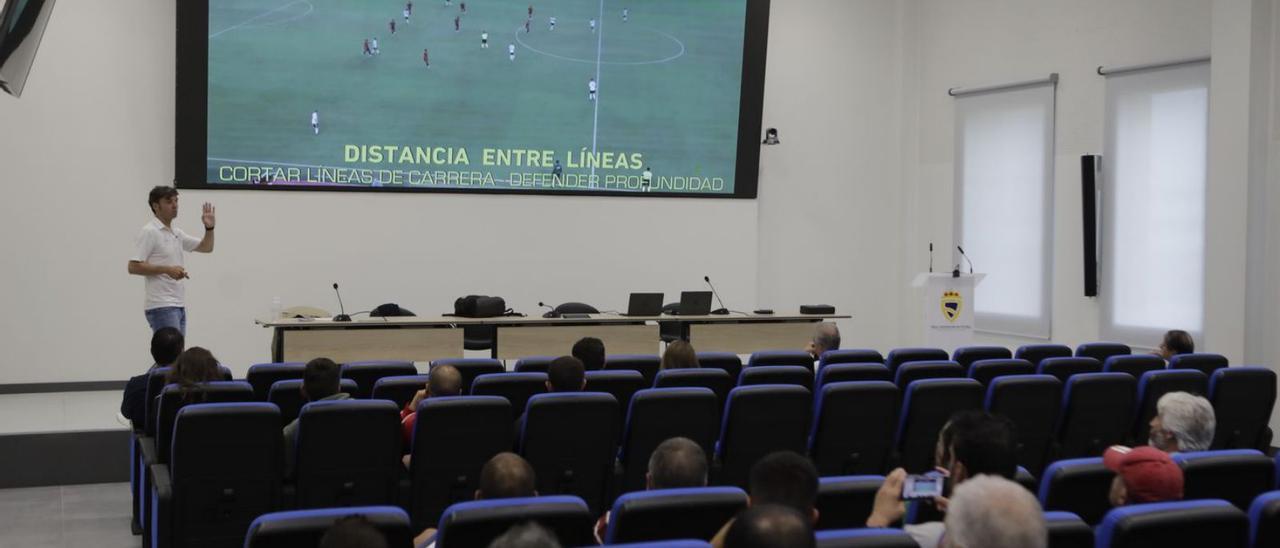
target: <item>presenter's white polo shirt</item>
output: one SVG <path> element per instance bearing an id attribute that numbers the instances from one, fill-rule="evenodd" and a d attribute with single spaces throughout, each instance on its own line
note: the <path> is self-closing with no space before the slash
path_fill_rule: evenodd
<path id="1" fill-rule="evenodd" d="M 184 266 L 184 251 L 191 252 L 199 245 L 201 240 L 187 234 L 180 229 L 166 227 L 158 218 L 154 218 L 141 229 L 136 241 L 136 250 L 131 260 L 144 262 L 160 266 Z M 166 307 L 184 307 L 185 288 L 182 280 L 176 280 L 164 274 L 145 277 L 145 299 L 144 310 Z"/>

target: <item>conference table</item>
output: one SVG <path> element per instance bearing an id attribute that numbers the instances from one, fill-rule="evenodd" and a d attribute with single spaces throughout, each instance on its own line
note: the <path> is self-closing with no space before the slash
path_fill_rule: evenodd
<path id="1" fill-rule="evenodd" d="M 484 326 L 495 328 L 491 356 L 500 359 L 515 359 L 528 356 L 568 354 L 574 342 L 583 337 L 597 337 L 603 341 L 609 354 L 657 354 L 661 344 L 659 321 L 676 330 L 700 352 L 719 351 L 740 354 L 771 348 L 803 348 L 812 335 L 813 324 L 824 320 L 845 319 L 848 315 L 824 314 L 762 314 L 628 316 L 604 313 L 556 318 L 508 316 L 484 318 L 469 318 L 453 316 L 365 317 L 337 323 L 331 319 L 289 318 L 254 320 L 256 324 L 273 330 L 272 361 L 307 361 L 316 357 L 327 357 L 340 363 L 361 360 L 400 360 L 427 361 L 435 359 L 464 357 L 463 327 Z"/>

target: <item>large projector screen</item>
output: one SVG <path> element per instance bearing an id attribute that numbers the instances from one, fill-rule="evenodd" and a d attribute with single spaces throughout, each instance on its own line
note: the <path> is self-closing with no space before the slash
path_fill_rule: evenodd
<path id="1" fill-rule="evenodd" d="M 179 188 L 394 191 L 754 198 L 756 193 L 769 1 L 765 0 L 441 0 L 196 0 L 178 2 L 176 183 Z"/>

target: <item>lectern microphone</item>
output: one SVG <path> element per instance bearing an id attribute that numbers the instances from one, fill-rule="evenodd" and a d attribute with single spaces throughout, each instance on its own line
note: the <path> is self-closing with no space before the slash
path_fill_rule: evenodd
<path id="1" fill-rule="evenodd" d="M 339 284 L 335 282 L 332 284 L 340 306 L 340 314 L 333 317 L 331 321 L 340 322 L 351 322 L 351 317 L 345 313 L 345 309 L 340 295 Z"/>
<path id="2" fill-rule="evenodd" d="M 725 315 L 729 314 L 729 310 L 725 306 L 714 286 L 711 282 L 708 276 L 704 276 L 704 280 L 710 287 L 720 305 L 720 308 L 711 311 L 710 314 L 715 315 Z"/>

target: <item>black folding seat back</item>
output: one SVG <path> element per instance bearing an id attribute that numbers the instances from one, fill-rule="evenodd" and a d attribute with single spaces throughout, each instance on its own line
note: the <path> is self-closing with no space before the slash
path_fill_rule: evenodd
<path id="1" fill-rule="evenodd" d="M 1061 408 L 1056 428 L 1057 448 L 1054 458 L 1072 458 L 1098 456 L 1109 446 L 1124 443 L 1128 436 L 1132 420 L 1137 383 L 1133 377 L 1122 373 L 1086 373 L 1072 376 L 1065 383 Z"/>
<path id="2" fill-rule="evenodd" d="M 1039 502 L 1045 511 L 1063 511 L 1073 513 L 1092 526 L 1100 522 L 1111 507 L 1109 500 L 1110 488 L 1116 474 L 1106 467 L 1101 457 L 1093 458 L 1065 459 L 1051 463 L 1043 472 L 1038 493 Z"/>
<path id="3" fill-rule="evenodd" d="M 624 493 L 644 490 L 648 461 L 654 449 L 664 441 L 674 437 L 685 437 L 697 443 L 708 456 L 710 462 L 720 425 L 720 407 L 715 394 L 705 387 L 675 387 L 640 390 L 632 398 L 618 456 L 618 463 L 622 470 L 621 486 L 617 491 Z"/>
<path id="4" fill-rule="evenodd" d="M 505 367 L 500 360 L 489 358 L 455 358 L 451 359 L 441 359 L 430 361 L 430 369 L 440 365 L 452 365 L 459 371 L 462 382 L 461 394 L 469 394 L 475 378 L 481 375 L 506 372 Z"/>
<path id="5" fill-rule="evenodd" d="M 407 548 L 412 546 L 415 532 L 411 528 L 408 515 L 403 509 L 392 506 L 362 506 L 357 507 L 286 511 L 263 514 L 253 521 L 244 540 L 244 548 L 314 548 L 337 520 L 351 516 L 360 516 L 386 537 L 388 547 Z"/>
<path id="6" fill-rule="evenodd" d="M 1042 359 L 1037 366 L 1037 373 L 1051 375 L 1064 382 L 1073 375 L 1085 373 L 1098 373 L 1103 371 L 1100 361 L 1090 357 L 1053 357 Z"/>
<path id="7" fill-rule="evenodd" d="M 610 544 L 681 539 L 709 539 L 715 536 L 721 527 L 747 506 L 747 494 L 741 489 L 734 487 L 696 487 L 633 492 L 619 497 L 613 505 L 604 542 Z"/>
<path id="8" fill-rule="evenodd" d="M 357 398 L 369 398 L 373 387 L 379 378 L 390 376 L 402 376 L 419 374 L 413 363 L 408 361 L 400 361 L 381 360 L 377 361 L 360 361 L 341 364 L 341 378 L 354 380 L 357 385 L 357 391 L 353 396 Z"/>
<path id="9" fill-rule="evenodd" d="M 872 349 L 837 349 L 833 350 L 827 350 L 820 355 L 818 366 L 819 370 L 829 365 L 849 363 L 865 363 L 884 364 L 884 357 L 879 351 Z"/>
<path id="10" fill-rule="evenodd" d="M 1012 359 L 1012 353 L 1008 348 L 1001 346 L 964 346 L 956 349 L 953 353 L 951 359 L 967 369 L 975 362 L 985 360 L 1008 359 Z"/>
<path id="11" fill-rule="evenodd" d="M 918 548 L 918 544 L 911 536 L 901 529 L 885 528 L 861 528 L 859 529 L 845 529 L 819 530 L 815 532 L 816 548 Z"/>
<path id="12" fill-rule="evenodd" d="M 429 375 L 408 375 L 404 376 L 380 377 L 375 383 L 371 392 L 371 399 L 382 399 L 392 401 L 399 408 L 405 407 L 412 399 L 417 391 L 425 388 L 429 379 Z"/>
<path id="13" fill-rule="evenodd" d="M 1145 443 L 1149 436 L 1149 423 L 1157 413 L 1157 404 L 1160 398 L 1168 393 L 1180 391 L 1202 396 L 1207 393 L 1208 380 L 1204 373 L 1192 369 L 1167 370 L 1145 372 L 1139 379 L 1137 390 L 1137 408 L 1131 436 L 1135 444 Z"/>
<path id="14" fill-rule="evenodd" d="M 159 396 L 164 386 L 171 367 L 160 367 L 149 370 L 145 392 L 146 404 L 144 427 L 144 433 L 149 436 L 155 437 L 157 429 Z"/>
<path id="15" fill-rule="evenodd" d="M 1070 512 L 1058 511 L 1050 511 L 1044 513 L 1049 539 L 1048 547 L 1053 548 L 1094 548 L 1094 530 L 1078 516 Z"/>
<path id="16" fill-rule="evenodd" d="M 696 369 L 673 369 L 660 371 L 655 379 L 654 388 L 689 387 L 702 387 L 710 389 L 717 396 L 717 418 L 719 413 L 722 409 L 729 392 L 735 386 L 735 379 L 729 376 L 728 372 L 718 368 L 700 368 Z"/>
<path id="17" fill-rule="evenodd" d="M 414 434 L 410 470 L 412 489 L 409 508 L 415 532 L 435 525 L 445 508 L 454 503 L 473 499 L 483 465 L 495 455 L 511 449 L 511 429 L 514 418 L 512 407 L 506 399 L 494 396 L 463 396 L 459 397 L 433 397 L 425 400 L 419 405 Z"/>
<path id="18" fill-rule="evenodd" d="M 1075 356 L 1080 357 L 1090 357 L 1096 359 L 1101 363 L 1105 363 L 1107 359 L 1113 356 L 1117 356 L 1130 355 L 1132 351 L 1128 345 L 1122 343 L 1104 342 L 1096 342 L 1092 343 L 1085 343 L 1078 346 L 1075 351 Z"/>
<path id="19" fill-rule="evenodd" d="M 987 387 L 984 407 L 989 412 L 1007 417 L 1014 422 L 1017 439 L 1018 464 L 1030 471 L 1038 473 L 1043 469 L 1049 456 L 1054 438 L 1053 431 L 1059 410 L 1063 386 L 1061 381 L 1051 375 L 1018 375 L 995 378 Z"/>
<path id="20" fill-rule="evenodd" d="M 854 475 L 852 476 L 825 476 L 820 478 L 818 495 L 814 506 L 819 512 L 819 519 L 814 528 L 820 530 L 855 528 L 863 528 L 873 509 L 875 496 L 884 481 L 884 476 L 876 475 Z"/>
<path id="21" fill-rule="evenodd" d="M 250 402 L 254 399 L 252 387 L 245 381 L 215 381 L 201 384 L 188 390 L 184 390 L 177 384 L 166 385 L 162 390 L 159 397 L 156 444 L 159 463 L 168 463 L 169 459 L 175 420 L 181 409 L 188 405 L 199 403 Z"/>
<path id="22" fill-rule="evenodd" d="M 339 400 L 311 402 L 305 405 L 300 412 L 296 452 L 296 495 L 298 508 L 320 508 L 398 503 L 398 483 L 403 474 L 399 407 L 387 400 Z"/>
<path id="23" fill-rule="evenodd" d="M 1117 372 L 1131 374 L 1136 380 L 1148 371 L 1167 369 L 1163 359 L 1158 356 L 1147 354 L 1134 354 L 1130 355 L 1117 355 L 1109 357 L 1104 361 L 1103 372 Z"/>
<path id="24" fill-rule="evenodd" d="M 1230 449 L 1249 448 L 1263 450 L 1270 448 L 1271 434 L 1268 425 L 1276 399 L 1277 382 L 1275 372 L 1266 367 L 1231 367 L 1216 370 L 1210 380 L 1208 396 L 1214 408 L 1216 425 L 1213 449 Z"/>
<path id="25" fill-rule="evenodd" d="M 280 408 L 282 419 L 287 424 L 297 418 L 302 406 L 307 403 L 307 399 L 303 395 L 301 389 L 303 381 L 299 379 L 277 381 L 273 384 L 268 394 L 268 401 L 275 404 Z M 340 391 L 354 397 L 359 390 L 355 380 L 350 379 L 340 379 Z"/>
<path id="26" fill-rule="evenodd" d="M 913 361 L 946 361 L 951 358 L 946 351 L 938 348 L 927 348 L 914 347 L 910 348 L 898 348 L 892 350 L 886 355 L 885 364 L 889 369 L 891 373 L 896 373 L 897 368 L 902 364 Z"/>
<path id="27" fill-rule="evenodd" d="M 476 378 L 471 387 L 471 395 L 479 395 L 498 396 L 507 399 L 513 412 L 523 413 L 527 402 L 532 396 L 546 392 L 547 375 L 544 373 L 526 372 L 516 373 L 490 373 Z"/>
<path id="28" fill-rule="evenodd" d="M 1168 369 L 1196 369 L 1208 376 L 1218 369 L 1225 368 L 1229 365 L 1227 358 L 1223 355 L 1210 353 L 1193 353 L 1175 355 L 1170 358 L 1168 365 Z"/>
<path id="29" fill-rule="evenodd" d="M 738 380 L 738 386 L 744 386 L 770 384 L 790 384 L 805 387 L 808 391 L 813 389 L 814 375 L 812 371 L 801 366 L 765 365 L 744 368 Z"/>
<path id="30" fill-rule="evenodd" d="M 924 379 L 953 378 L 963 378 L 966 372 L 957 362 L 947 361 L 914 361 L 902 365 L 895 371 L 895 383 L 904 390 L 911 382 Z"/>
<path id="31" fill-rule="evenodd" d="M 619 355 L 610 355 L 606 357 L 604 370 L 630 370 L 640 372 L 644 379 L 644 388 L 652 387 L 655 378 L 660 367 L 661 359 L 658 355 L 638 354 L 623 354 Z"/>
<path id="32" fill-rule="evenodd" d="M 1280 546 L 1280 491 L 1271 491 L 1256 498 L 1251 505 L 1249 510 L 1251 547 L 1259 548 L 1273 546 Z"/>
<path id="33" fill-rule="evenodd" d="M 1031 345 L 1023 345 L 1016 349 L 1013 357 L 1027 360 L 1038 367 L 1040 361 L 1047 358 L 1064 357 L 1073 357 L 1073 351 L 1070 347 L 1058 344 L 1033 344 Z"/>
<path id="34" fill-rule="evenodd" d="M 514 366 L 514 372 L 535 372 L 546 373 L 549 367 L 550 362 L 554 360 L 557 356 L 531 356 L 518 359 Z"/>
<path id="35" fill-rule="evenodd" d="M 1243 511 L 1247 511 L 1254 498 L 1275 488 L 1276 461 L 1257 450 L 1251 449 L 1225 450 L 1174 453 L 1171 458 L 1183 469 L 1184 481 L 1184 499 L 1225 499 Z"/>
<path id="36" fill-rule="evenodd" d="M 600 392 L 539 394 L 529 400 L 523 429 L 518 438 L 521 453 L 534 467 L 539 494 L 569 494 L 582 498 L 594 514 L 603 512 L 611 485 L 618 440 L 617 401 L 611 394 Z"/>
<path id="37" fill-rule="evenodd" d="M 534 522 L 550 530 L 557 538 L 561 546 L 584 546 L 597 544 L 592 532 L 596 518 L 581 498 L 570 496 L 540 496 L 536 497 L 473 501 L 452 505 L 439 520 L 435 547 L 440 548 L 472 548 L 489 546 L 491 542 L 513 526 L 529 522 Z"/>
<path id="38" fill-rule="evenodd" d="M 1226 501 L 1209 499 L 1130 505 L 1111 510 L 1096 530 L 1095 547 L 1106 548 L 1183 546 L 1247 547 L 1249 528 L 1248 516 Z"/>
<path id="39" fill-rule="evenodd" d="M 256 401 L 267 401 L 269 391 L 272 384 L 278 380 L 295 379 L 302 379 L 305 368 L 305 363 L 299 362 L 284 362 L 280 363 L 267 363 L 255 364 L 250 367 L 245 379 L 253 388 Z"/>
<path id="40" fill-rule="evenodd" d="M 885 471 L 892 451 L 900 404 L 900 392 L 895 384 L 884 381 L 856 381 L 825 384 L 819 394 L 809 440 L 809 456 L 814 462 L 821 476 L 830 476 L 856 474 L 878 474 Z"/>
<path id="41" fill-rule="evenodd" d="M 742 369 L 743 365 L 740 357 L 736 354 L 729 352 L 696 352 L 700 368 L 718 368 L 726 371 L 732 379 L 737 379 Z"/>
<path id="42" fill-rule="evenodd" d="M 934 467 L 934 452 L 939 431 L 955 412 L 967 410 L 981 410 L 983 400 L 983 386 L 973 379 L 956 379 L 926 379 L 913 382 L 905 389 L 895 441 L 895 448 L 898 454 L 898 464 L 911 473 L 925 473 Z"/>
<path id="43" fill-rule="evenodd" d="M 817 376 L 816 391 L 820 392 L 822 387 L 827 384 L 839 382 L 870 381 L 881 381 L 892 382 L 893 379 L 887 367 L 881 364 L 871 363 L 837 363 L 820 368 Z"/>
<path id="44" fill-rule="evenodd" d="M 740 386 L 731 391 L 725 410 L 716 451 L 718 470 L 714 483 L 745 488 L 751 466 L 762 457 L 775 451 L 788 450 L 804 455 L 812 405 L 812 397 L 808 389 L 794 384 Z"/>
<path id="45" fill-rule="evenodd" d="M 1000 376 L 1011 375 L 1026 375 L 1035 374 L 1036 368 L 1028 361 L 1021 359 L 988 359 L 976 361 L 969 365 L 967 372 L 968 377 L 977 380 L 985 386 L 989 386 L 992 379 Z"/>
<path id="46" fill-rule="evenodd" d="M 653 378 L 646 379 L 641 372 L 629 369 L 590 371 L 586 372 L 586 383 L 584 391 L 595 392 L 604 392 L 613 395 L 617 403 L 616 416 L 616 431 L 620 433 L 626 418 L 626 413 L 633 395 L 640 390 L 651 387 L 653 383 Z"/>
<path id="47" fill-rule="evenodd" d="M 814 369 L 814 358 L 807 351 L 801 350 L 766 350 L 754 352 L 750 355 L 748 360 L 747 367 L 780 365 L 792 365 L 805 367 L 812 372 Z"/>

